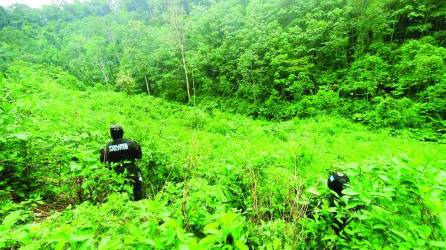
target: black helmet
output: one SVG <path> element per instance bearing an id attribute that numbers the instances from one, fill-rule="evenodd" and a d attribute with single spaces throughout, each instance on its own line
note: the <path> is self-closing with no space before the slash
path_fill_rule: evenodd
<path id="1" fill-rule="evenodd" d="M 329 188 L 335 192 L 340 196 L 344 195 L 342 193 L 342 192 L 345 187 L 345 183 L 346 185 L 349 181 L 349 179 L 347 175 L 340 172 L 337 172 L 330 174 L 329 178 L 328 176 L 327 184 Z"/>
<path id="2" fill-rule="evenodd" d="M 112 125 L 110 128 L 110 134 L 114 141 L 115 140 L 122 139 L 123 137 L 124 132 L 122 126 L 118 125 Z"/>

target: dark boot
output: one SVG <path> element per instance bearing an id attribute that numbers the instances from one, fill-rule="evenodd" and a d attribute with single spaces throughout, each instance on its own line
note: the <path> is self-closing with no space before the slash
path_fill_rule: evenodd
<path id="1" fill-rule="evenodd" d="M 135 177 L 137 178 L 133 178 L 133 189 L 134 201 L 137 201 L 143 199 L 142 181 L 138 178 L 140 177 Z"/>

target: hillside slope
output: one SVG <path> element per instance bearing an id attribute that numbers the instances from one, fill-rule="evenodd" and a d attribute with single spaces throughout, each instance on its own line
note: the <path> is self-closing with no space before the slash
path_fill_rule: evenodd
<path id="1" fill-rule="evenodd" d="M 338 117 L 324 116 L 306 120 L 294 120 L 279 123 L 256 120 L 215 110 L 207 110 L 174 104 L 144 95 L 127 95 L 99 87 L 82 89 L 82 83 L 60 69 L 17 62 L 9 67 L 6 78 L 1 80 L 4 96 L 1 103 L 0 131 L 5 135 L 0 140 L 0 196 L 3 200 L 0 204 L 0 248 L 40 249 L 44 248 L 71 249 L 179 248 L 184 249 L 235 248 L 240 249 L 257 248 L 276 249 L 315 248 L 339 246 L 366 246 L 440 247 L 445 245 L 446 215 L 446 157 L 446 145 L 416 141 L 408 135 L 391 136 L 389 130 L 371 132 L 365 127 Z M 99 164 L 99 150 L 108 140 L 108 126 L 115 123 L 123 125 L 126 136 L 141 143 L 144 157 L 138 164 L 142 169 L 148 199 L 131 203 L 125 194 L 115 192 L 126 188 L 123 179 Z M 329 208 L 321 204 L 319 219 L 310 220 L 304 216 L 308 203 L 320 193 L 326 194 L 325 182 L 329 171 L 343 170 L 351 176 L 350 202 L 368 207 L 359 212 L 343 211 L 355 219 L 347 228 L 344 236 L 338 236 L 330 229 Z"/>
<path id="2" fill-rule="evenodd" d="M 63 67 L 68 72 L 90 86 L 98 84 L 117 84 L 121 90 L 136 93 L 149 93 L 168 100 L 192 104 L 191 93 L 195 93 L 201 101 L 206 99 L 224 109 L 258 118 L 273 120 L 288 120 L 298 117 L 313 117 L 326 114 L 337 114 L 355 121 L 375 127 L 426 129 L 444 134 L 446 125 L 446 26 L 446 1 L 370 0 L 365 1 L 317 0 L 228 0 L 222 1 L 196 0 L 166 1 L 156 0 L 86 0 L 73 2 L 61 1 L 41 9 L 32 9 L 25 5 L 13 5 L 6 8 L 0 7 L 0 72 L 11 62 L 18 59 Z"/>

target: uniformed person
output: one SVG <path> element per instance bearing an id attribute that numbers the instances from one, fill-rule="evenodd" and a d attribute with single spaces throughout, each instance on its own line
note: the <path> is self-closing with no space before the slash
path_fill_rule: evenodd
<path id="1" fill-rule="evenodd" d="M 100 152 L 100 162 L 113 165 L 116 172 L 119 173 L 123 173 L 127 170 L 127 177 L 131 182 L 133 186 L 133 193 L 135 201 L 142 199 L 143 194 L 142 191 L 142 180 L 140 171 L 136 164 L 136 159 L 141 159 L 142 155 L 141 147 L 136 142 L 127 139 L 123 139 L 124 129 L 119 125 L 114 125 L 110 127 L 110 134 L 113 140 L 113 141 L 108 143 Z"/>
<path id="2" fill-rule="evenodd" d="M 347 183 L 349 183 L 349 179 L 347 175 L 343 173 L 339 172 L 334 172 L 333 174 L 332 172 L 328 178 L 327 183 L 328 188 L 336 193 L 338 197 L 332 194 L 330 198 L 330 206 L 334 205 L 334 199 L 341 197 L 344 195 L 342 192 L 345 188 Z"/>
<path id="3" fill-rule="evenodd" d="M 308 209 L 306 212 L 306 216 L 309 218 L 314 218 L 314 215 L 318 209 L 319 210 L 322 205 L 323 199 L 328 200 L 330 207 L 343 206 L 344 205 L 340 198 L 344 195 L 343 192 L 349 182 L 349 178 L 346 174 L 339 172 L 334 172 L 329 175 L 327 182 L 328 188 L 334 192 L 328 195 L 315 197 L 311 200 L 308 205 Z M 334 219 L 331 221 L 327 218 L 327 222 L 331 223 L 333 229 L 338 235 L 348 223 L 348 218 Z M 336 212 L 332 213 L 332 218 L 336 218 Z"/>
<path id="4" fill-rule="evenodd" d="M 339 172 L 335 172 L 330 174 L 327 181 L 327 184 L 328 188 L 337 194 L 331 194 L 329 197 L 329 201 L 330 207 L 336 207 L 336 203 L 338 203 L 338 205 L 343 206 L 344 204 L 338 199 L 344 195 L 342 191 L 346 188 L 346 184 L 350 183 L 349 182 L 349 179 L 347 175 L 343 173 Z M 343 218 L 339 220 L 334 219 L 334 226 L 333 228 L 337 235 L 338 234 L 343 230 L 348 223 L 348 218 Z"/>

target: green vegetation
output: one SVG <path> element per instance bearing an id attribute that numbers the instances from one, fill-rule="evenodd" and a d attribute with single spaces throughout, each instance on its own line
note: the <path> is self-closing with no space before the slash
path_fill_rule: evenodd
<path id="1" fill-rule="evenodd" d="M 445 34 L 446 1 L 380 0 L 360 1 L 328 0 L 324 1 L 250 0 L 234 1 L 90 0 L 32 9 L 22 4 L 0 9 L 0 245 L 0 249 L 350 249 L 446 249 L 446 62 Z M 108 127 L 116 123 L 123 125 L 126 136 L 142 144 L 143 158 L 137 163 L 142 171 L 147 199 L 136 202 L 130 201 L 132 189 L 124 178 L 99 162 L 99 151 L 109 139 Z M 351 178 L 350 186 L 335 207 L 329 205 L 326 178 L 331 171 L 343 171 Z M 349 223 L 339 236 L 333 229 L 334 222 L 349 218 Z"/>
<path id="2" fill-rule="evenodd" d="M 57 6 L 46 6 L 40 11 L 20 4 L 4 9 L 0 7 L 0 63 L 4 70 L 8 63 L 16 59 L 59 66 L 88 85 L 102 83 L 113 85 L 130 93 L 147 92 L 153 95 L 181 102 L 201 102 L 255 117 L 279 120 L 333 113 L 376 127 L 427 128 L 444 132 L 446 112 L 446 65 L 445 32 L 446 2 L 437 0 L 416 1 L 412 0 L 323 0 L 297 1 L 277 0 L 173 1 L 155 0 L 90 0 L 83 3 L 61 4 Z"/>
<path id="3" fill-rule="evenodd" d="M 280 123 L 255 120 L 214 110 L 206 112 L 199 109 L 169 103 L 152 97 L 114 92 L 98 86 L 81 91 L 71 88 L 73 77 L 56 68 L 19 62 L 11 64 L 2 85 L 5 96 L 2 102 L 2 175 L 0 247 L 55 248 L 85 248 L 120 249 L 124 246 L 135 248 L 220 248 L 232 246 L 241 249 L 248 247 L 273 249 L 345 246 L 369 247 L 396 246 L 410 248 L 444 246 L 445 228 L 446 163 L 444 159 L 445 145 L 417 141 L 404 134 L 392 138 L 390 129 L 376 132 L 338 117 L 322 116 L 307 120 L 296 119 Z M 98 163 L 99 149 L 108 138 L 108 125 L 115 122 L 123 124 L 129 137 L 141 142 L 145 155 L 139 164 L 143 172 L 148 200 L 131 203 L 125 195 L 108 195 L 124 188 L 123 179 Z M 344 170 L 352 177 L 351 204 L 364 204 L 369 208 L 360 212 L 342 211 L 357 219 L 350 223 L 343 237 L 337 237 L 330 229 L 330 221 L 305 219 L 302 214 L 314 192 L 327 193 L 324 182 L 329 170 Z M 322 217 L 329 215 L 329 207 L 325 203 L 320 212 Z M 366 235 L 373 235 L 373 242 Z M 64 209 L 58 213 L 50 212 Z"/>

